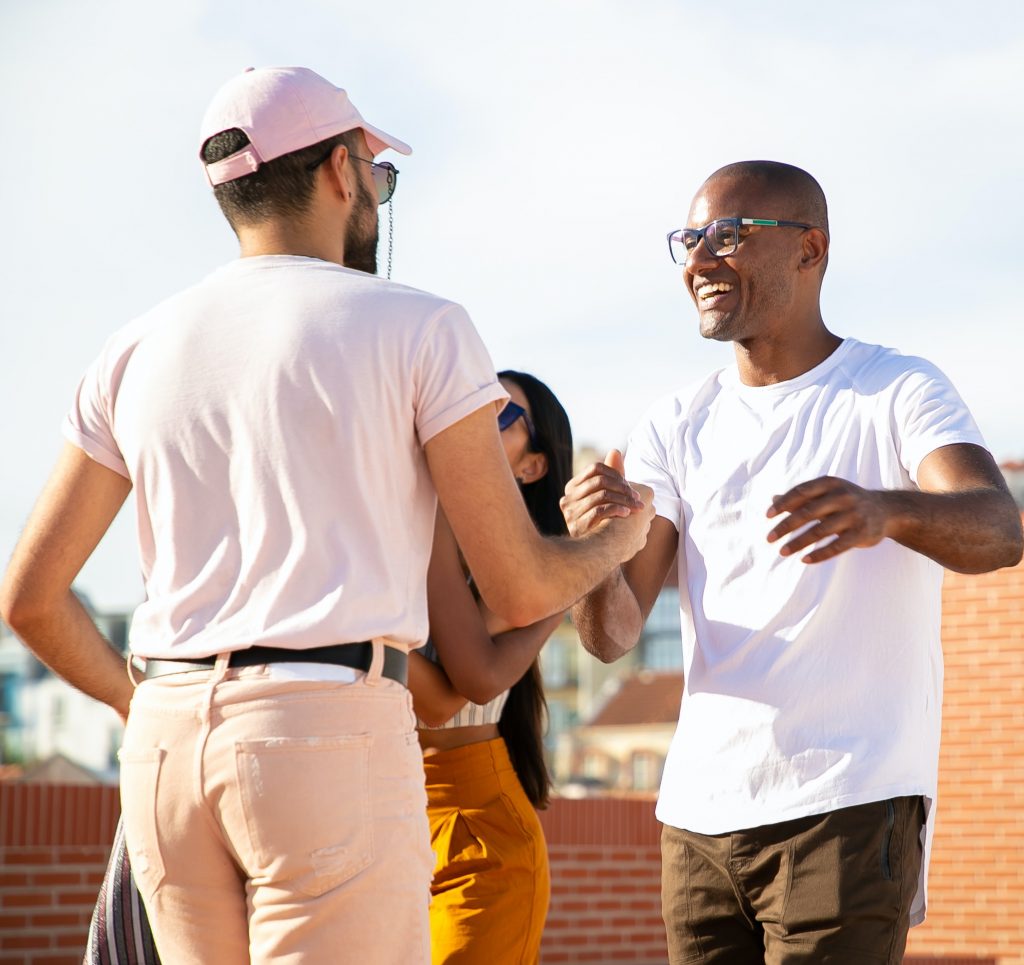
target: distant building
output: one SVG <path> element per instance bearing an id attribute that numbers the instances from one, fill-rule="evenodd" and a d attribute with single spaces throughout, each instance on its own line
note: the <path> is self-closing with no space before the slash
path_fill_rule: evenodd
<path id="1" fill-rule="evenodd" d="M 94 786 L 100 784 L 109 783 L 104 777 L 79 764 L 62 754 L 55 754 L 24 769 L 16 779 L 24 783 L 43 784 L 58 784 L 66 786 Z"/>
<path id="2" fill-rule="evenodd" d="M 81 693 L 51 672 L 23 645 L 6 625 L 0 622 L 0 762 L 16 762 L 26 764 L 28 772 L 36 763 L 64 758 L 104 780 L 117 780 L 117 750 L 120 746 L 123 727 L 117 715 L 109 708 Z M 78 595 L 103 635 L 122 653 L 126 652 L 130 613 L 100 613 L 83 594 Z"/>
<path id="3" fill-rule="evenodd" d="M 574 752 L 576 735 L 589 730 L 621 693 L 632 694 L 632 680 L 662 678 L 673 681 L 681 696 L 682 680 L 682 659 L 678 589 L 673 585 L 666 585 L 656 601 L 636 648 L 613 664 L 604 664 L 585 651 L 568 616 L 544 648 L 540 657 L 549 714 L 549 724 L 546 742 L 553 776 L 557 786 L 571 785 L 576 792 L 586 788 L 597 791 L 611 787 L 627 790 L 647 790 L 656 788 L 665 752 L 659 749 L 652 757 L 627 761 L 614 751 L 607 767 L 599 764 L 595 741 L 588 737 L 585 743 L 596 748 L 584 767 Z M 678 715 L 679 701 L 677 696 L 671 714 L 667 736 L 669 740 Z M 667 750 L 667 743 L 659 737 L 653 746 Z M 657 773 L 653 779 L 640 776 L 649 771 Z M 622 735 L 623 731 L 613 730 L 604 736 Z M 645 728 L 653 721 L 639 721 Z"/>
<path id="4" fill-rule="evenodd" d="M 574 790 L 653 793 L 657 790 L 678 718 L 683 689 L 683 677 L 678 671 L 660 672 L 643 670 L 623 680 L 599 710 L 584 724 L 562 735 L 556 752 L 557 770 L 567 776 L 563 783 L 563 793 Z"/>

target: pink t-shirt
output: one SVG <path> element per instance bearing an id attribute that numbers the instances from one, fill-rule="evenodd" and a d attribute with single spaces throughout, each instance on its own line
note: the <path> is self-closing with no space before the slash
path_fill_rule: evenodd
<path id="1" fill-rule="evenodd" d="M 129 644 L 140 657 L 187 659 L 258 644 L 297 648 L 383 637 L 412 648 L 427 637 L 426 577 L 437 500 L 422 448 L 432 437 L 478 409 L 507 399 L 481 340 L 464 310 L 452 302 L 323 261 L 297 256 L 261 256 L 234 261 L 115 333 L 86 373 L 64 426 L 64 435 L 93 459 L 132 480 L 146 600 L 134 614 Z"/>

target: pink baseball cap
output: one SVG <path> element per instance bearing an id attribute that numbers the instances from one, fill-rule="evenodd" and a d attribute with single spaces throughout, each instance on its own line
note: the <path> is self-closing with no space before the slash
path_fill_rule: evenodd
<path id="1" fill-rule="evenodd" d="M 233 128 L 243 130 L 251 144 L 227 158 L 204 166 L 208 181 L 213 186 L 251 174 L 263 163 L 353 129 L 362 129 L 373 157 L 389 147 L 408 156 L 412 149 L 403 142 L 365 122 L 344 91 L 309 69 L 294 67 L 250 68 L 226 83 L 216 94 L 206 111 L 201 125 L 200 150 L 210 137 Z"/>

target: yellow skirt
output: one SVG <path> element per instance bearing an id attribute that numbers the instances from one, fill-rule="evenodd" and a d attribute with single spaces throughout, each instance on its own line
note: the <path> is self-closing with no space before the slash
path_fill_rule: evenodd
<path id="1" fill-rule="evenodd" d="M 499 738 L 429 755 L 424 760 L 431 839 L 436 858 L 430 910 L 432 965 L 532 965 L 539 960 L 540 943 L 550 895 L 550 880 L 546 845 L 540 823 L 512 767 L 504 741 Z"/>

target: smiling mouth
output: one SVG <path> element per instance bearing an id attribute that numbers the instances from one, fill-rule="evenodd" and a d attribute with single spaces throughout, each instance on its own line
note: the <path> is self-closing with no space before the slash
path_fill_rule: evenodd
<path id="1" fill-rule="evenodd" d="M 696 293 L 699 302 L 706 303 L 720 296 L 733 291 L 734 287 L 731 283 L 719 282 L 717 283 L 709 283 L 703 284 L 697 288 Z"/>

